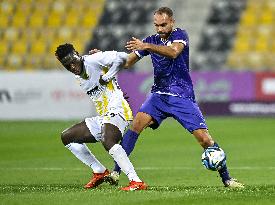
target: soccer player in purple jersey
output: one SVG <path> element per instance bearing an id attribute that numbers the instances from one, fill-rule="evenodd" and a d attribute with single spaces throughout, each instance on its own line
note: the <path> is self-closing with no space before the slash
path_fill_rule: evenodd
<path id="1" fill-rule="evenodd" d="M 195 137 L 204 150 L 209 147 L 219 147 L 219 145 L 214 141 L 209 133 L 205 120 L 196 102 L 191 78 L 189 72 L 189 44 L 188 35 L 186 31 L 179 28 L 173 28 L 175 21 L 173 17 L 173 12 L 170 8 L 162 7 L 154 12 L 154 24 L 157 34 L 149 36 L 142 41 L 133 37 L 126 45 L 127 49 L 133 51 L 128 57 L 126 67 L 130 67 L 139 60 L 145 56 L 150 55 L 153 64 L 154 72 L 154 83 L 152 87 L 151 94 L 142 105 L 134 119 L 130 128 L 123 137 L 121 144 L 128 155 L 133 151 L 136 142 L 140 133 L 148 126 L 154 129 L 158 128 L 162 121 L 168 117 L 172 117 L 176 120 Z M 225 187 L 244 187 L 237 180 L 230 177 L 226 165 L 218 172 Z M 118 182 L 120 169 L 116 163 L 114 170 L 111 174 L 111 177 Z"/>

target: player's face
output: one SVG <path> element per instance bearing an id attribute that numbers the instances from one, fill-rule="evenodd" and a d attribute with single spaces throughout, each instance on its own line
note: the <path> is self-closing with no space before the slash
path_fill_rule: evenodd
<path id="1" fill-rule="evenodd" d="M 67 68 L 68 70 L 76 75 L 80 75 L 82 71 L 82 62 L 80 60 L 76 60 L 72 62 L 67 66 Z"/>
<path id="2" fill-rule="evenodd" d="M 160 14 L 156 13 L 154 16 L 154 23 L 156 31 L 160 36 L 160 37 L 165 39 L 169 36 L 173 29 L 174 24 L 174 20 L 173 18 L 168 16 L 168 15 L 164 13 Z"/>

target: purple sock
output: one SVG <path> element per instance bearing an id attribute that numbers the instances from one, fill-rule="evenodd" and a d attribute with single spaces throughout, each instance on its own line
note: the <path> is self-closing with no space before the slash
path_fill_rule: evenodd
<path id="1" fill-rule="evenodd" d="M 128 156 L 129 156 L 131 152 L 132 152 L 134 148 L 139 135 L 135 132 L 129 129 L 128 130 L 124 135 L 122 140 L 120 144 L 121 144 L 121 145 L 125 151 L 127 155 Z M 117 163 L 115 161 L 115 166 L 113 170 L 114 171 L 116 171 L 120 173 L 121 171 L 121 170 Z"/>
<path id="2" fill-rule="evenodd" d="M 228 180 L 232 178 L 229 176 L 229 174 L 226 164 L 225 165 L 222 169 L 218 170 L 219 174 L 222 179 L 222 181 L 223 183 Z M 215 142 L 213 146 L 214 147 L 218 147 L 219 149 L 219 145 Z"/>

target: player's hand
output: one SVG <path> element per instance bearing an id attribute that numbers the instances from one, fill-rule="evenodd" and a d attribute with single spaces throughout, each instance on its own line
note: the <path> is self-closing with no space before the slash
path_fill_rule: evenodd
<path id="1" fill-rule="evenodd" d="M 102 51 L 96 48 L 93 49 L 88 52 L 89 55 L 91 55 L 95 53 L 100 52 Z"/>
<path id="2" fill-rule="evenodd" d="M 102 74 L 99 79 L 99 83 L 104 86 L 108 84 L 108 82 L 107 82 L 102 79 Z"/>
<path id="3" fill-rule="evenodd" d="M 132 51 L 137 50 L 145 50 L 145 43 L 144 43 L 140 40 L 134 37 L 132 37 L 132 40 L 128 41 L 126 46 L 125 46 L 127 49 Z"/>

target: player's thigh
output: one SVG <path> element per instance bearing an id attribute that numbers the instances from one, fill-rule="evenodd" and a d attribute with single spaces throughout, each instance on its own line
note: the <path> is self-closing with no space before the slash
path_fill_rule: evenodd
<path id="1" fill-rule="evenodd" d="M 165 110 L 167 106 L 165 102 L 165 95 L 162 95 L 154 93 L 148 97 L 142 105 L 137 115 L 135 116 L 133 124 L 133 129 L 135 129 L 137 133 L 139 133 L 145 128 L 149 125 L 152 129 L 156 129 L 160 125 L 162 121 L 168 117 L 164 111 Z"/>
<path id="2" fill-rule="evenodd" d="M 91 143 L 96 142 L 95 138 L 94 137 L 90 132 L 84 120 L 81 122 L 76 124 L 67 129 L 62 132 L 61 137 L 62 141 L 65 145 L 73 142 L 76 143 Z"/>
<path id="3" fill-rule="evenodd" d="M 122 138 L 122 136 L 125 131 L 129 125 L 129 121 L 126 120 L 125 117 L 123 117 L 122 113 L 118 112 L 109 112 L 103 117 L 102 124 L 102 133 L 101 140 L 106 150 L 108 150 L 115 144 L 119 142 Z"/>
<path id="4" fill-rule="evenodd" d="M 173 106 L 171 106 L 171 113 L 174 118 L 186 129 L 191 133 L 198 129 L 207 129 L 207 126 L 204 118 L 197 104 L 194 102 L 190 100 L 182 98 L 176 97 L 170 97 L 172 98 Z"/>
<path id="5" fill-rule="evenodd" d="M 97 116 L 90 118 L 86 118 L 85 121 L 87 127 L 90 133 L 93 137 L 95 140 L 96 141 L 101 141 L 102 136 L 102 132 L 103 118 L 102 116 Z"/>

